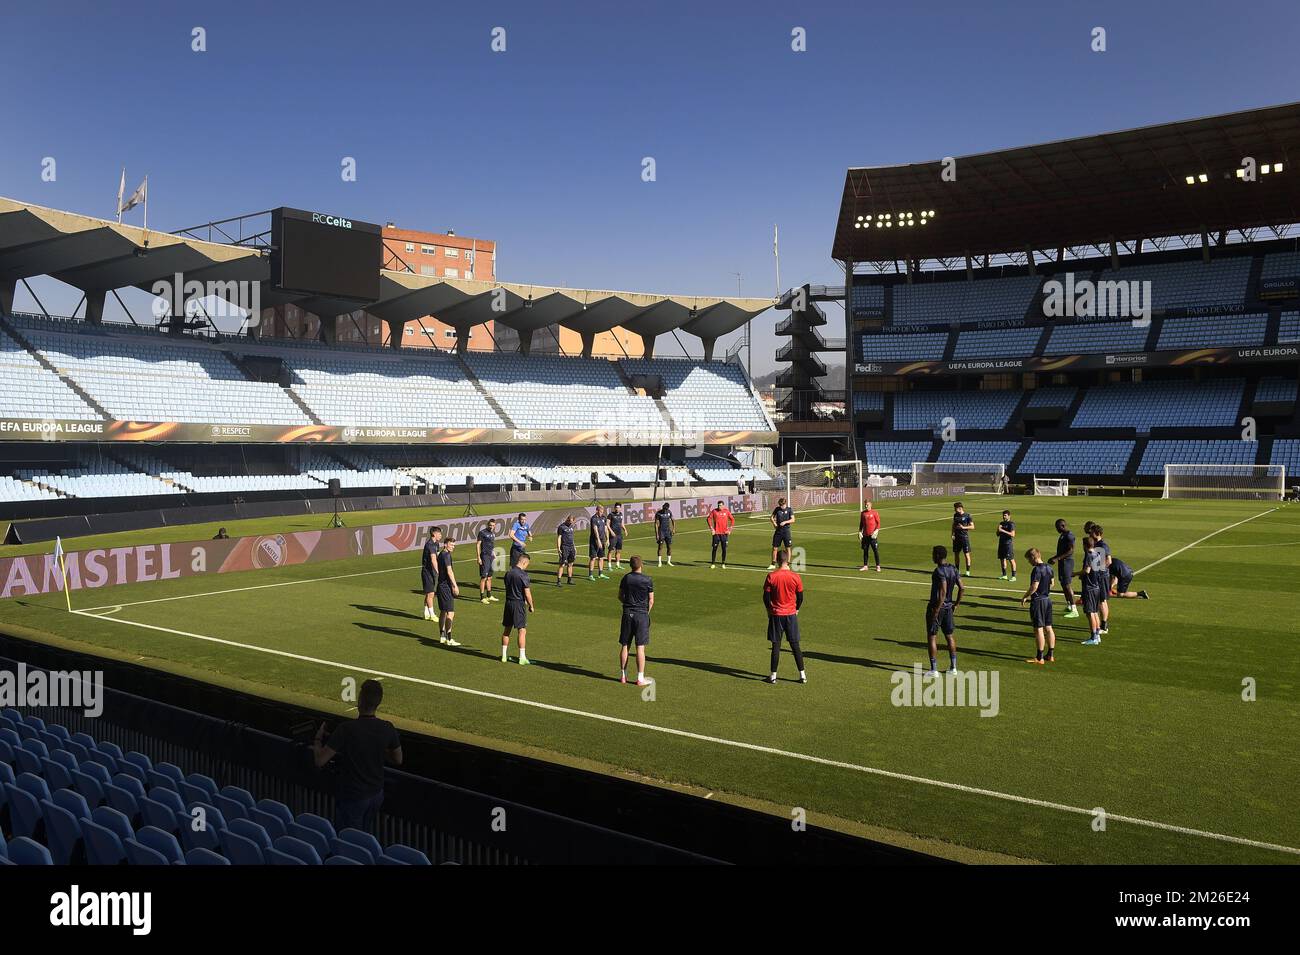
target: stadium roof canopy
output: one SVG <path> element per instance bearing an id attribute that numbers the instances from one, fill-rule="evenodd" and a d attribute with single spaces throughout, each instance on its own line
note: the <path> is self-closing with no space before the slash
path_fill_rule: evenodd
<path id="1" fill-rule="evenodd" d="M 910 165 L 848 169 L 832 255 L 839 261 L 909 261 L 1052 249 L 1300 223 L 1300 102 L 1231 114 Z M 1257 163 L 1254 182 L 1239 173 L 1247 156 Z"/>
<path id="2" fill-rule="evenodd" d="M 270 257 L 265 249 L 158 232 L 0 197 L 0 309 L 11 310 L 16 282 L 45 274 L 86 292 L 90 319 L 101 315 L 105 294 L 128 287 L 153 292 L 156 281 L 174 282 L 179 272 L 184 282 L 216 283 L 217 296 L 223 283 L 258 282 L 264 309 L 290 303 L 326 319 L 358 310 L 357 303 L 295 294 L 277 290 L 270 285 Z M 468 329 L 493 320 L 519 332 L 522 339 L 546 325 L 557 324 L 581 333 L 588 349 L 595 334 L 621 327 L 642 337 L 650 355 L 657 335 L 680 330 L 701 338 L 709 355 L 716 339 L 733 331 L 775 304 L 775 299 L 671 295 L 549 287 L 527 284 L 441 278 L 381 268 L 380 298 L 363 309 L 396 327 L 429 314 L 458 330 L 458 341 L 466 342 Z"/>

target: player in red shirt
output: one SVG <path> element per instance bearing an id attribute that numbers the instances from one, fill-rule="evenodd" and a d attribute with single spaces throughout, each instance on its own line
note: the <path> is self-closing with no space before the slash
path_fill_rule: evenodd
<path id="1" fill-rule="evenodd" d="M 719 547 L 721 548 L 722 569 L 726 569 L 727 550 L 729 535 L 735 523 L 733 515 L 724 501 L 719 500 L 714 508 L 707 515 L 706 522 L 712 533 L 712 544 L 710 569 L 714 569 L 717 559 Z"/>
<path id="2" fill-rule="evenodd" d="M 863 554 L 863 562 L 859 572 L 868 570 L 869 564 L 868 558 L 869 553 L 874 556 L 875 570 L 878 574 L 882 570 L 878 548 L 877 537 L 881 524 L 879 512 L 874 509 L 872 504 L 869 500 L 860 516 L 860 523 L 858 534 L 861 543 Z"/>
<path id="3" fill-rule="evenodd" d="M 807 679 L 801 647 L 797 613 L 802 604 L 804 593 L 801 577 L 789 568 L 789 555 L 783 551 L 777 556 L 777 569 L 767 574 L 763 589 L 763 600 L 768 612 L 768 638 L 771 643 L 771 658 L 770 675 L 766 682 L 774 685 L 777 681 L 777 673 L 783 636 L 788 639 L 799 674 L 799 683 L 806 683 Z"/>

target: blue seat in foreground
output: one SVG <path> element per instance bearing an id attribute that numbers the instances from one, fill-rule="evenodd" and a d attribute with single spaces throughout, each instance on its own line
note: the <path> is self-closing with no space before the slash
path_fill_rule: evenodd
<path id="1" fill-rule="evenodd" d="M 24 866 L 38 865 L 43 866 L 50 866 L 54 864 L 50 854 L 46 847 L 32 839 L 24 836 L 9 840 L 7 847 L 8 857 L 15 865 Z"/>

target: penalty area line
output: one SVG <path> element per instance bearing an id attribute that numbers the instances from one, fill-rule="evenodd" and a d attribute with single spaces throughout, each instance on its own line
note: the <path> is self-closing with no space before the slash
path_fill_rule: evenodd
<path id="1" fill-rule="evenodd" d="M 1134 572 L 1134 576 L 1145 572 L 1220 534 L 1276 511 L 1279 508 L 1271 508 L 1245 519 L 1223 527 L 1208 534 L 1164 556 Z"/>
<path id="2" fill-rule="evenodd" d="M 1095 810 L 1066 804 L 871 767 L 752 743 L 724 738 L 551 704 L 333 661 L 115 617 L 98 617 L 85 611 L 73 610 L 77 614 L 121 624 L 343 670 L 354 671 L 394 680 L 621 726 L 774 756 L 869 775 L 1078 815 L 1095 816 Z M 1300 848 L 1107 812 L 1108 820 L 1161 831 L 1300 856 Z"/>

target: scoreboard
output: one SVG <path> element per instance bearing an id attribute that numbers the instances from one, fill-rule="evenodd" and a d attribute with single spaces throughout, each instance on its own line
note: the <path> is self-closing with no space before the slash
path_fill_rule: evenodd
<path id="1" fill-rule="evenodd" d="M 380 271 L 382 260 L 382 228 L 376 224 L 357 221 L 333 214 L 306 211 L 282 207 L 272 211 L 272 248 L 270 260 L 271 283 L 277 290 L 364 303 L 375 302 L 380 296 Z"/>

